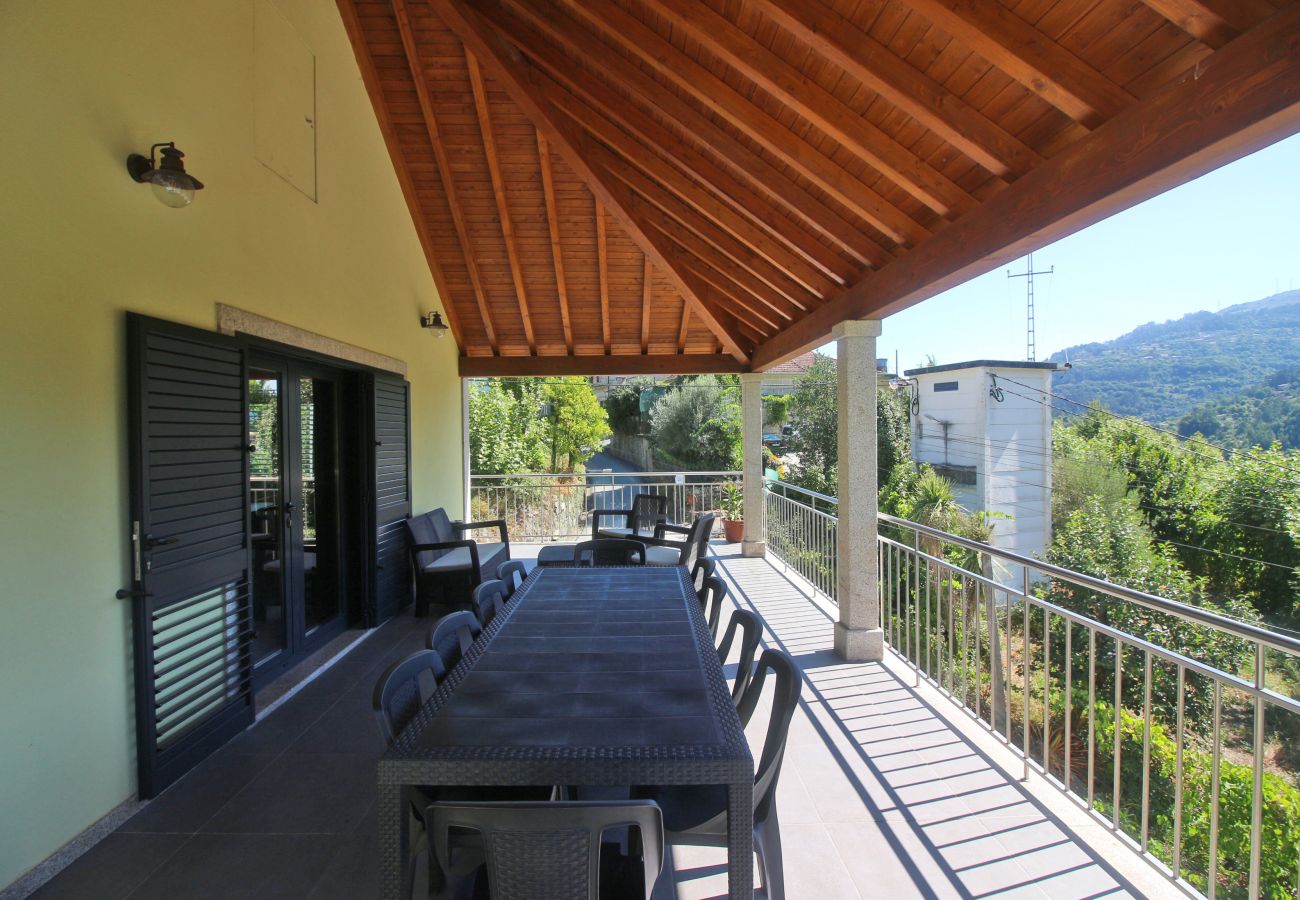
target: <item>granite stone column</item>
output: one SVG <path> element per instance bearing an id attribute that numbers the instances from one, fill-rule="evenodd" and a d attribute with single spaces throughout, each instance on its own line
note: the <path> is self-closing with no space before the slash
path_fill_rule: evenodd
<path id="1" fill-rule="evenodd" d="M 838 465 L 837 594 L 839 618 L 834 631 L 834 647 L 838 656 L 851 661 L 876 661 L 884 659 L 884 637 L 881 625 L 877 539 L 878 493 L 876 415 L 877 407 L 876 338 L 881 332 L 880 320 L 853 321 L 839 323 L 831 333 L 837 343 Z"/>
<path id="2" fill-rule="evenodd" d="M 762 373 L 745 373 L 740 375 L 742 407 L 742 440 L 743 460 L 742 464 L 744 507 L 744 536 L 741 555 L 749 557 L 763 557 L 766 549 L 766 509 L 764 493 L 762 439 L 763 434 Z"/>

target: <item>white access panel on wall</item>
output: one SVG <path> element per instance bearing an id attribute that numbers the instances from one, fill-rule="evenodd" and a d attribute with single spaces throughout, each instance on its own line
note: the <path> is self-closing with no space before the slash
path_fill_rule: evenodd
<path id="1" fill-rule="evenodd" d="M 254 148 L 257 159 L 313 201 L 317 200 L 316 143 L 315 55 L 302 37 L 271 0 L 255 0 L 254 10 Z"/>

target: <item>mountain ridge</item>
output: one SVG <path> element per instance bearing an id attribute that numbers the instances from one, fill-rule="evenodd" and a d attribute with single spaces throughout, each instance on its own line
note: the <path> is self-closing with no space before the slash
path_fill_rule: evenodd
<path id="1" fill-rule="evenodd" d="M 1072 366 L 1054 374 L 1054 392 L 1081 404 L 1099 402 L 1117 414 L 1139 417 L 1156 425 L 1174 425 L 1199 405 L 1232 397 L 1248 387 L 1258 386 L 1280 370 L 1300 366 L 1300 289 L 1226 307 L 1219 312 L 1199 311 L 1160 323 L 1150 322 L 1110 341 L 1075 345 L 1050 356 L 1051 361 Z M 1058 415 L 1081 411 L 1074 404 L 1058 401 Z"/>

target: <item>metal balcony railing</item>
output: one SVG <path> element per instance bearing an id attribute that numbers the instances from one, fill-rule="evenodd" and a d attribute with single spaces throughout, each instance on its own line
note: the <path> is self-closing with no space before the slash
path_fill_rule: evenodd
<path id="1" fill-rule="evenodd" d="M 720 511 L 724 484 L 740 480 L 740 473 L 735 471 L 609 473 L 476 475 L 471 478 L 470 516 L 475 521 L 504 519 L 507 523 L 512 540 L 535 542 L 580 540 L 591 535 L 591 519 L 594 510 L 630 508 L 637 493 L 667 496 L 667 517 L 670 522 L 688 524 L 697 514 Z M 714 527 L 721 531 L 721 515 Z"/>
<path id="2" fill-rule="evenodd" d="M 1021 757 L 1027 778 L 1031 769 L 1043 775 L 1184 887 L 1205 897 L 1300 898 L 1300 751 L 1300 640 L 1287 634 L 1116 584 L 888 515 L 879 516 L 880 618 L 889 647 L 922 679 L 930 682 Z M 837 501 L 831 497 L 769 480 L 766 486 L 769 552 L 835 601 Z M 994 578 L 994 570 L 1015 572 L 1015 584 Z"/>

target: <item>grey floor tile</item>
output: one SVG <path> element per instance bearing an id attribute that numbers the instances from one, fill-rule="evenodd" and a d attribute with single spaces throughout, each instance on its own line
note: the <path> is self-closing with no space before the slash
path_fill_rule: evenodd
<path id="1" fill-rule="evenodd" d="M 109 835 L 32 895 L 33 900 L 116 900 L 127 897 L 189 840 L 189 835 L 157 834 L 130 834 L 116 832 Z"/>
<path id="2" fill-rule="evenodd" d="M 265 769 L 203 826 L 204 833 L 281 834 L 346 834 L 356 827 L 377 794 L 377 758 L 371 755 L 349 754 L 283 754 Z"/>
<path id="3" fill-rule="evenodd" d="M 236 753 L 224 749 L 218 751 L 152 801 L 143 809 L 120 827 L 120 832 L 194 833 L 275 759 L 275 755 L 252 755 Z"/>
<path id="4" fill-rule="evenodd" d="M 264 834 L 251 835 L 201 834 L 193 837 L 132 895 L 132 900 L 280 900 L 307 896 L 337 851 L 337 837 L 308 835 Z"/>

